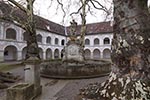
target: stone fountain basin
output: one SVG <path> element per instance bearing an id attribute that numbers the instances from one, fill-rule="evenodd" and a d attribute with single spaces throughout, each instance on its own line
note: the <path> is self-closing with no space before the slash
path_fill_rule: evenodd
<path id="1" fill-rule="evenodd" d="M 111 63 L 109 61 L 101 60 L 87 60 L 83 62 L 66 61 L 66 62 L 59 61 L 55 60 L 57 61 L 53 61 L 42 63 L 41 66 L 41 75 L 42 77 L 55 78 L 69 79 L 82 78 L 89 78 L 102 76 L 107 75 L 110 73 L 111 69 Z"/>
<path id="2" fill-rule="evenodd" d="M 7 89 L 7 95 L 6 100 L 32 100 L 34 96 L 34 84 L 23 83 L 19 83 Z"/>

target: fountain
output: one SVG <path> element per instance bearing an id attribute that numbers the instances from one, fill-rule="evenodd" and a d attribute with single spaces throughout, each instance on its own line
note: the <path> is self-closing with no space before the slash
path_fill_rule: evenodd
<path id="1" fill-rule="evenodd" d="M 41 76 L 53 78 L 86 78 L 95 77 L 103 75 L 105 75 L 110 72 L 110 62 L 102 60 L 85 60 L 84 57 L 84 49 L 81 45 L 80 39 L 77 39 L 76 33 L 77 23 L 73 20 L 71 23 L 71 33 L 72 33 L 69 37 L 70 39 L 64 48 L 63 52 L 64 50 L 62 61 L 53 61 L 46 63 L 41 64 Z"/>

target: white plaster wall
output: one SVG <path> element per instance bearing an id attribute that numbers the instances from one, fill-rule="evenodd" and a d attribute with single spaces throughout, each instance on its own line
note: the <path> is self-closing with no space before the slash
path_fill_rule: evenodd
<path id="1" fill-rule="evenodd" d="M 12 45 L 16 47 L 17 49 L 17 51 L 19 51 L 17 55 L 18 55 L 18 60 L 21 60 L 22 58 L 22 53 L 21 53 L 24 47 L 26 47 L 26 43 L 27 42 L 23 41 L 23 36 L 24 30 L 12 24 L 5 23 L 5 25 L 2 23 L 0 23 L 0 57 L 0 61 L 2 61 L 1 59 L 3 59 L 3 52 L 6 47 L 10 45 Z M 40 34 L 42 37 L 42 43 L 39 43 L 39 47 L 42 48 L 43 54 L 43 59 L 46 59 L 46 51 L 49 47 L 52 51 L 52 58 L 54 58 L 54 53 L 55 49 L 58 49 L 59 51 L 59 57 L 61 57 L 61 52 L 64 47 L 64 46 L 61 45 L 61 41 L 64 40 L 65 40 L 65 45 L 69 39 L 70 38 L 61 35 L 46 31 L 37 29 L 37 34 Z M 100 51 L 101 57 L 102 59 L 103 55 L 103 50 L 105 49 L 109 49 L 110 51 L 111 47 L 111 44 L 104 45 L 103 42 L 104 38 L 106 38 L 106 37 L 110 39 L 110 43 L 112 42 L 113 34 L 111 33 L 106 33 L 104 34 L 87 35 L 85 37 L 86 40 L 88 38 L 90 41 L 90 45 L 86 45 L 85 48 L 85 49 L 89 49 L 91 53 L 91 58 L 93 58 L 92 55 L 93 55 L 93 51 L 96 49 L 98 49 Z M 12 28 L 16 30 L 17 34 L 17 40 L 11 40 L 5 39 L 6 35 L 6 32 L 7 28 Z M 100 40 L 100 44 L 98 45 L 94 45 L 94 39 L 97 38 Z M 51 38 L 51 44 L 47 44 L 46 41 L 46 39 L 49 35 Z M 55 45 L 55 38 L 58 38 L 59 40 L 59 41 L 58 45 Z"/>

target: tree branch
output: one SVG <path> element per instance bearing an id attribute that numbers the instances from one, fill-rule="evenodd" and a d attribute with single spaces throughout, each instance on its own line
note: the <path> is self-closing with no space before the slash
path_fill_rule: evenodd
<path id="1" fill-rule="evenodd" d="M 66 15 L 66 13 L 63 7 L 63 3 L 58 0 L 56 1 L 59 3 L 64 14 L 63 17 L 63 21 L 64 23 L 64 19 Z"/>
<path id="2" fill-rule="evenodd" d="M 18 20 L 17 18 L 12 18 L 12 17 L 11 18 L 8 18 L 8 17 L 3 17 L 3 16 L 0 16 L 0 18 L 2 21 L 6 21 L 10 23 L 11 22 L 16 25 L 15 25 L 20 27 L 24 29 L 26 29 L 26 27 L 23 24 L 21 24 L 21 21 Z M 13 21 L 13 19 L 15 19 L 16 22 Z M 19 21 L 19 22 L 18 22 Z M 17 22 L 17 23 L 16 23 Z"/>
<path id="3" fill-rule="evenodd" d="M 85 5 L 83 5 L 77 10 L 79 11 L 73 12 L 69 15 L 72 16 L 74 14 L 78 14 L 83 7 Z"/>
<path id="4" fill-rule="evenodd" d="M 25 8 L 17 2 L 14 0 L 7 0 L 13 4 L 26 13 L 27 11 L 27 9 Z"/>
<path id="5" fill-rule="evenodd" d="M 94 8 L 105 11 L 108 15 L 109 13 L 106 7 L 104 7 L 101 3 L 96 0 L 89 0 L 93 6 Z M 94 4 L 96 3 L 101 7 L 98 7 Z"/>

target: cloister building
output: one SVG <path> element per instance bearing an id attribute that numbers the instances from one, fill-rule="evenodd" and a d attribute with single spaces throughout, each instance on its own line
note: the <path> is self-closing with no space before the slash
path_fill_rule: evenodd
<path id="1" fill-rule="evenodd" d="M 37 39 L 39 47 L 40 55 L 41 58 L 45 60 L 48 59 L 61 59 L 63 55 L 62 53 L 63 49 L 66 44 L 68 40 L 69 31 L 69 27 L 66 27 L 53 22 L 38 16 L 36 16 L 36 23 Z M 85 37 L 85 43 L 84 54 L 86 59 L 109 59 L 110 57 L 111 47 L 111 43 L 113 35 L 112 32 L 113 34 L 112 26 L 110 26 L 110 22 L 99 22 L 97 23 L 87 24 L 87 29 Z M 7 61 L 22 60 L 25 58 L 26 50 L 26 40 L 28 39 L 27 36 L 26 32 L 21 28 L 20 27 L 15 25 L 14 23 L 10 22 L 1 21 L 0 24 L 0 61 Z M 3 11 L 0 12 L 3 13 Z"/>

